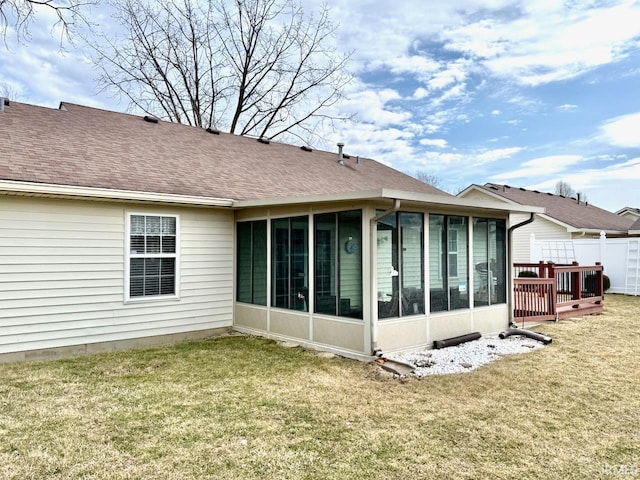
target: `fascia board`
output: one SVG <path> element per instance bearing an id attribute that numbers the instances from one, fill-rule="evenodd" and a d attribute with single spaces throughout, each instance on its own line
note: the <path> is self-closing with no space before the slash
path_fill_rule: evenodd
<path id="1" fill-rule="evenodd" d="M 480 203 L 476 200 L 469 200 L 455 196 L 448 196 L 433 194 L 426 194 L 388 189 L 375 189 L 377 190 L 359 191 L 334 194 L 288 197 L 235 201 L 232 205 L 236 208 L 242 208 L 276 206 L 312 203 L 348 201 L 387 200 L 402 200 L 436 206 L 461 207 L 476 210 L 495 210 L 505 212 L 515 211 L 524 212 L 543 213 L 544 209 L 540 207 L 535 207 L 517 204 L 509 205 L 502 203 Z"/>
<path id="2" fill-rule="evenodd" d="M 229 199 L 149 192 L 123 190 L 67 185 L 46 184 L 4 180 L 0 180 L 0 193 L 33 196 L 52 196 L 66 198 L 78 198 L 117 201 L 127 201 L 206 206 L 231 207 L 234 201 Z"/>

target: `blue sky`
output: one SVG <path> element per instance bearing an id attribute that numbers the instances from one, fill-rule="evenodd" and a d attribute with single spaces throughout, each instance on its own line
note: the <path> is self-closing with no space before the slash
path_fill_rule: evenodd
<path id="1" fill-rule="evenodd" d="M 338 140 L 346 143 L 346 153 L 375 158 L 407 173 L 424 172 L 439 177 L 443 189 L 455 192 L 473 183 L 494 182 L 551 192 L 560 179 L 586 194 L 590 203 L 615 211 L 625 206 L 640 207 L 640 1 L 539 0 L 526 1 L 486 0 L 404 0 L 391 3 L 378 0 L 335 0 L 331 2 L 331 19 L 340 24 L 337 40 L 340 49 L 354 52 L 349 67 L 354 79 L 345 92 L 347 98 L 333 113 L 355 115 L 356 121 L 324 134 L 327 140 L 321 147 L 335 151 Z M 61 52 L 57 34 L 44 25 L 50 24 L 50 14 L 42 9 L 31 29 L 31 40 L 18 44 L 10 33 L 0 63 L 0 85 L 8 86 L 24 102 L 56 107 L 63 100 L 124 112 L 128 107 L 106 92 L 96 93 L 95 75 L 85 51 L 67 42 Z M 105 28 L 109 18 L 93 12 L 93 20 Z M 318 9 L 321 0 L 303 0 L 308 10 Z"/>

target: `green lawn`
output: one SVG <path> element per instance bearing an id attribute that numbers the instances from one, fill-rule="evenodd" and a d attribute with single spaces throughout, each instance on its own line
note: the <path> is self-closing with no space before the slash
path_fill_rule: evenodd
<path id="1" fill-rule="evenodd" d="M 35 363 L 0 364 L 0 479 L 253 479 L 399 479 L 446 478 L 535 479 L 640 478 L 640 298 L 607 295 L 605 314 L 539 327 L 555 340 L 546 348 L 496 361 L 470 373 L 410 380 L 404 383 L 391 379 L 376 366 L 339 358 L 327 359 L 300 348 L 284 348 L 271 341 L 238 336 L 181 344 L 176 346 Z"/>

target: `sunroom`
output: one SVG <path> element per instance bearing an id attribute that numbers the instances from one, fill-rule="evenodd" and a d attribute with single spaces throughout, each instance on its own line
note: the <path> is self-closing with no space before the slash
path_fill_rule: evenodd
<path id="1" fill-rule="evenodd" d="M 477 331 L 488 333 L 505 328 L 509 321 L 508 219 L 510 208 L 503 205 L 483 205 L 459 198 L 383 190 L 355 193 L 343 198 L 323 196 L 243 203 L 236 213 L 236 259 L 234 329 L 359 358 L 371 356 L 376 350 L 386 353 L 423 348 L 435 340 Z"/>

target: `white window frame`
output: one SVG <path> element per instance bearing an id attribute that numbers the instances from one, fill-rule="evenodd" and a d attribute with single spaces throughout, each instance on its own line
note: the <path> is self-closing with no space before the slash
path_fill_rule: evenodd
<path id="1" fill-rule="evenodd" d="M 124 270 L 124 303 L 132 303 L 157 301 L 176 300 L 180 300 L 180 256 L 181 246 L 180 237 L 180 216 L 174 213 L 156 212 L 132 212 L 125 212 L 125 246 L 124 255 L 125 261 Z M 131 258 L 175 258 L 175 285 L 174 294 L 168 295 L 159 295 L 137 296 L 131 297 L 130 292 L 130 278 Z M 131 254 L 131 216 L 158 217 L 170 217 L 175 218 L 176 224 L 176 249 L 175 253 Z"/>

